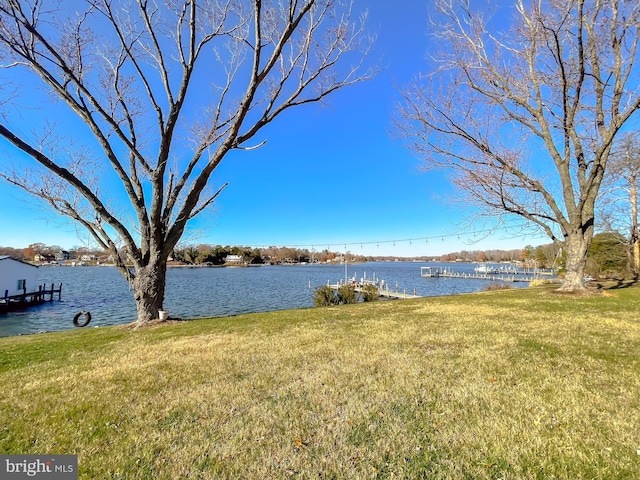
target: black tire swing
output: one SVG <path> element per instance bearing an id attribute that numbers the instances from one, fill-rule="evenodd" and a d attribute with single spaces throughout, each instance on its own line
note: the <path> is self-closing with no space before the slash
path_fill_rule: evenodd
<path id="1" fill-rule="evenodd" d="M 73 323 L 75 327 L 84 327 L 88 325 L 90 323 L 91 319 L 91 313 L 87 311 L 80 311 L 80 312 L 76 314 L 73 320 Z M 83 320 L 79 320 L 82 318 L 83 316 Z"/>
<path id="2" fill-rule="evenodd" d="M 92 317 L 89 311 L 82 310 L 76 314 L 73 319 L 73 325 L 76 327 L 83 327 L 87 326 L 90 322 Z M 84 287 L 83 288 L 85 294 L 84 296 L 86 300 L 86 293 L 87 283 L 83 282 Z M 87 250 L 89 247 L 89 238 L 87 238 Z"/>

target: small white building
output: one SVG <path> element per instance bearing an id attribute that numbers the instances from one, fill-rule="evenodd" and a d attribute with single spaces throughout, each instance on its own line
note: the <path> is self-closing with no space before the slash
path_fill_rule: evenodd
<path id="1" fill-rule="evenodd" d="M 37 291 L 38 287 L 37 278 L 37 273 L 38 267 L 36 266 L 8 256 L 0 256 L 0 297 L 20 295 L 26 291 L 28 293 Z"/>
<path id="2" fill-rule="evenodd" d="M 243 259 L 243 257 L 239 255 L 236 255 L 228 254 L 225 259 L 225 263 L 242 263 Z"/>

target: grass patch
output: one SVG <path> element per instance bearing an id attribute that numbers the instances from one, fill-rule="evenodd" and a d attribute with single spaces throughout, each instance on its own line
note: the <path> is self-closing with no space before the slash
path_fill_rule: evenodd
<path id="1" fill-rule="evenodd" d="M 80 478 L 262 478 L 638 478 L 640 474 L 640 314 L 640 288 L 633 286 L 593 296 L 576 298 L 550 293 L 549 287 L 482 292 L 477 294 L 286 311 L 189 322 L 133 331 L 113 327 L 0 339 L 0 453 L 78 453 Z"/>

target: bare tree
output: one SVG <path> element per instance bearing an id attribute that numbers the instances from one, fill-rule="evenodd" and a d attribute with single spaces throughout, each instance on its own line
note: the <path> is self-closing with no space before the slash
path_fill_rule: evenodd
<path id="1" fill-rule="evenodd" d="M 637 132 L 626 132 L 617 139 L 612 149 L 607 170 L 597 205 L 600 211 L 600 222 L 604 230 L 609 231 L 625 232 L 619 237 L 626 241 L 633 271 L 637 276 L 640 272 L 640 232 L 638 204 L 638 193 L 640 185 L 640 140 Z"/>
<path id="2" fill-rule="evenodd" d="M 514 217 L 544 232 L 565 251 L 566 275 L 562 289 L 568 291 L 583 289 L 586 256 L 594 231 L 594 206 L 615 136 L 639 108 L 637 49 L 640 36 L 639 3 L 620 0 L 516 0 L 513 23 L 503 31 L 493 31 L 478 2 L 459 0 L 437 0 L 437 17 L 434 21 L 435 37 L 441 50 L 434 73 L 417 81 L 407 93 L 400 111 L 398 126 L 413 150 L 425 160 L 428 168 L 446 168 L 452 175 L 453 183 L 479 208 L 480 214 L 504 221 Z"/>
<path id="3" fill-rule="evenodd" d="M 365 15 L 354 15 L 350 6 L 331 0 L 185 0 L 177 2 L 138 0 L 90 0 L 67 2 L 36 0 L 4 0 L 0 2 L 0 57 L 7 73 L 2 84 L 0 136 L 35 161 L 36 168 L 28 170 L 21 166 L 6 169 L 2 177 L 47 202 L 52 208 L 88 229 L 94 241 L 111 254 L 132 288 L 137 307 L 137 323 L 154 320 L 163 306 L 167 259 L 185 231 L 189 221 L 213 203 L 224 187 L 208 188 L 212 173 L 231 150 L 256 148 L 265 141 L 256 134 L 289 108 L 323 100 L 331 93 L 371 77 L 375 72 L 363 65 L 372 39 L 365 33 Z M 21 114 L 30 114 L 22 107 L 34 92 L 34 85 L 45 90 L 39 115 L 29 118 L 30 128 L 22 128 Z M 70 112 L 81 122 L 70 123 Z"/>

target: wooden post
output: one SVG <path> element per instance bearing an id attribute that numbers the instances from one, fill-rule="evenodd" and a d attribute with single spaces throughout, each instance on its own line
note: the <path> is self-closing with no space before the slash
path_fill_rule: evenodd
<path id="1" fill-rule="evenodd" d="M 53 299 L 54 289 L 54 285 L 52 282 L 50 296 L 50 300 L 48 301 L 52 301 Z"/>
<path id="2" fill-rule="evenodd" d="M 61 295 L 62 283 L 61 281 L 58 292 L 59 294 L 58 300 L 61 300 Z"/>

